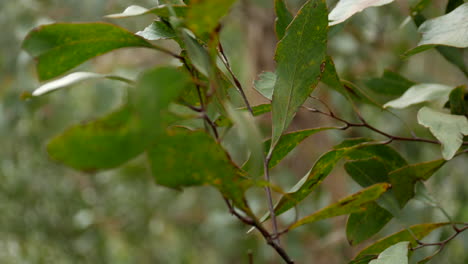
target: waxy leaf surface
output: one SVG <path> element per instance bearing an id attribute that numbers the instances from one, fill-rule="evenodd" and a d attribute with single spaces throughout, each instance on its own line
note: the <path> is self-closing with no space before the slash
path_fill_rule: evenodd
<path id="1" fill-rule="evenodd" d="M 318 83 L 324 64 L 326 56 L 327 38 L 328 27 L 326 2 L 323 0 L 308 0 L 301 9 L 288 27 L 284 37 L 277 45 L 275 59 L 277 63 L 277 67 L 276 72 L 277 78 L 274 89 L 272 107 L 272 123 L 273 128 L 272 137 L 272 148 L 277 143 L 282 134 L 287 128 L 298 110 L 308 97 Z"/>

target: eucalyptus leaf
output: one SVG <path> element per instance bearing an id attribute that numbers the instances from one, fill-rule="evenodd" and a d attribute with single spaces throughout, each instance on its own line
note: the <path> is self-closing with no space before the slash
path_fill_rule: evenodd
<path id="1" fill-rule="evenodd" d="M 286 34 L 282 40 L 277 45 L 275 57 L 277 64 L 276 74 L 277 78 L 274 88 L 272 106 L 272 124 L 273 128 L 272 137 L 272 151 L 282 134 L 287 128 L 291 122 L 297 111 L 305 101 L 317 85 L 323 70 L 322 64 L 325 63 L 326 57 L 328 24 L 327 19 L 327 8 L 325 0 L 308 0 L 303 6 L 286 30 Z"/>
<path id="2" fill-rule="evenodd" d="M 439 169 L 447 162 L 443 159 L 439 159 L 433 161 L 414 164 L 409 165 L 393 171 L 389 174 L 389 178 L 391 183 L 393 187 L 392 189 L 395 194 L 398 201 L 402 209 L 406 204 L 414 195 L 414 187 L 417 181 L 424 181 L 428 179 Z"/>
<path id="3" fill-rule="evenodd" d="M 115 19 L 132 17 L 145 15 L 152 14 L 161 17 L 167 18 L 171 16 L 171 12 L 170 9 L 174 10 L 175 14 L 179 16 L 184 16 L 188 7 L 181 5 L 171 5 L 170 7 L 167 5 L 160 5 L 157 7 L 150 9 L 145 8 L 137 5 L 131 5 L 125 9 L 122 13 L 118 13 L 105 16 L 105 17 Z"/>
<path id="4" fill-rule="evenodd" d="M 133 81 L 119 76 L 107 74 L 101 74 L 89 72 L 76 72 L 65 76 L 59 79 L 46 83 L 40 86 L 40 87 L 33 91 L 32 96 L 40 96 L 45 94 L 50 93 L 59 89 L 74 85 L 88 80 L 99 79 L 107 79 L 118 80 L 129 84 L 133 84 Z"/>
<path id="5" fill-rule="evenodd" d="M 284 0 L 275 0 L 275 12 L 277 17 L 275 23 L 275 31 L 278 39 L 280 40 L 283 38 L 286 31 L 287 26 L 290 24 L 293 19 L 292 15 L 288 9 Z"/>
<path id="6" fill-rule="evenodd" d="M 421 240 L 422 239 L 429 234 L 434 230 L 447 225 L 451 223 L 426 223 L 424 224 L 419 224 L 411 226 L 407 229 L 411 230 L 411 233 L 406 229 L 390 235 L 377 241 L 373 244 L 367 247 L 358 253 L 355 259 L 361 258 L 367 255 L 375 255 L 379 254 L 387 248 L 398 243 L 402 241 L 410 241 L 411 246 L 415 246 L 417 243 L 415 239 Z"/>
<path id="7" fill-rule="evenodd" d="M 378 78 L 373 78 L 365 81 L 365 84 L 369 89 L 378 94 L 392 96 L 400 96 L 411 87 L 415 84 L 415 83 L 394 72 L 389 70 L 385 70 L 382 77 Z"/>
<path id="8" fill-rule="evenodd" d="M 465 116 L 453 115 L 440 112 L 427 107 L 424 107 L 418 111 L 418 123 L 429 129 L 434 136 L 442 143 L 442 156 L 447 160 L 451 160 L 462 144 L 464 135 L 468 135 L 468 120 Z"/>
<path id="9" fill-rule="evenodd" d="M 344 141 L 339 145 L 334 147 L 334 149 L 322 155 L 316 162 L 310 171 L 287 193 L 283 195 L 275 207 L 275 213 L 279 215 L 292 208 L 304 199 L 316 188 L 317 188 L 333 169 L 340 159 L 352 151 L 365 146 L 369 144 L 368 140 L 364 139 L 349 139 Z"/>
<path id="10" fill-rule="evenodd" d="M 440 45 L 451 46 L 460 48 L 464 48 L 468 47 L 468 36 L 467 32 L 468 26 L 468 3 L 466 3 L 461 5 L 451 12 L 445 15 L 425 21 L 419 28 L 418 31 L 422 34 L 422 38 L 418 45 L 418 46 L 429 45 Z"/>
<path id="11" fill-rule="evenodd" d="M 340 0 L 335 7 L 329 14 L 330 26 L 338 24 L 343 22 L 355 14 L 364 10 L 369 7 L 380 6 L 388 4 L 394 1 L 392 0 Z"/>
<path id="12" fill-rule="evenodd" d="M 229 11 L 235 0 L 219 0 L 215 1 L 211 0 L 200 0 L 196 1 L 192 1 L 189 5 L 189 8 L 187 13 L 186 22 L 188 27 L 196 36 L 201 38 L 207 41 L 208 34 L 214 31 L 220 22 L 223 17 L 228 14 Z"/>
<path id="13" fill-rule="evenodd" d="M 163 21 L 154 21 L 153 23 L 148 26 L 142 31 L 139 31 L 135 34 L 149 40 L 153 40 L 170 39 L 175 37 L 176 35 L 173 29 Z"/>
<path id="14" fill-rule="evenodd" d="M 190 82 L 190 76 L 185 72 L 173 67 L 158 67 L 144 72 L 138 79 L 135 89 L 131 89 L 129 94 L 130 98 L 130 102 L 136 113 L 143 122 L 144 128 L 150 137 L 155 136 L 162 130 L 163 126 L 162 126 L 164 115 L 167 110 L 170 103 L 175 100 L 184 89 Z"/>
<path id="15" fill-rule="evenodd" d="M 258 79 L 254 81 L 254 89 L 256 90 L 267 99 L 272 100 L 272 99 L 274 88 L 276 81 L 276 74 L 272 72 L 262 72 L 258 77 Z"/>
<path id="16" fill-rule="evenodd" d="M 230 105 L 227 102 L 225 105 L 228 113 L 237 131 L 239 138 L 247 147 L 250 153 L 250 162 L 249 171 L 248 171 L 250 175 L 260 175 L 263 170 L 264 152 L 262 141 L 262 136 L 260 131 L 255 122 L 255 120 L 251 114 L 247 111 L 242 111 L 236 110 Z"/>
<path id="17" fill-rule="evenodd" d="M 104 117 L 91 122 L 73 126 L 69 128 L 63 133 L 50 141 L 47 146 L 47 150 L 51 158 L 77 170 L 88 171 L 93 171 L 114 168 L 137 156 L 144 151 L 146 144 L 145 140 L 141 140 L 143 135 L 141 132 L 141 124 L 138 119 L 134 119 L 134 114 L 130 107 L 126 106 Z"/>
<path id="18" fill-rule="evenodd" d="M 248 182 L 242 178 L 243 174 L 230 160 L 225 152 L 219 144 L 205 132 L 201 131 L 192 131 L 181 128 L 168 129 L 165 135 L 161 135 L 161 138 L 152 145 L 147 152 L 148 159 L 151 166 L 151 170 L 157 184 L 177 189 L 185 187 L 205 185 L 209 185 L 219 189 L 226 198 L 232 199 L 238 208 L 248 209 L 243 199 L 243 194 L 248 186 Z"/>
<path id="19" fill-rule="evenodd" d="M 106 23 L 97 22 L 95 23 L 59 23 L 46 25 L 36 28 L 29 33 L 23 43 L 23 48 L 37 60 L 37 72 L 40 80 L 48 80 L 58 76 L 92 58 L 116 49 L 130 47 L 135 47 L 154 48 L 154 46 L 142 38 L 124 29 L 114 25 Z"/>
<path id="20" fill-rule="evenodd" d="M 412 86 L 400 97 L 394 100 L 388 102 L 384 105 L 384 109 L 389 107 L 401 109 L 412 105 L 421 103 L 426 102 L 436 102 L 440 105 L 443 105 L 448 99 L 450 92 L 454 87 L 438 84 L 417 84 Z"/>
<path id="21" fill-rule="evenodd" d="M 359 212 L 366 210 L 367 205 L 371 202 L 377 199 L 385 192 L 390 188 L 390 184 L 386 183 L 379 183 L 365 189 L 350 196 L 344 198 L 339 201 L 328 206 L 327 207 L 317 211 L 314 213 L 299 220 L 292 225 L 288 229 L 290 230 L 296 228 L 305 224 L 336 216 Z"/>
<path id="22" fill-rule="evenodd" d="M 383 251 L 383 252 L 379 254 L 378 258 L 373 260 L 368 263 L 370 264 L 396 264 L 394 263 L 403 264 L 408 264 L 408 248 L 409 242 L 405 241 L 404 241 L 391 246 Z"/>

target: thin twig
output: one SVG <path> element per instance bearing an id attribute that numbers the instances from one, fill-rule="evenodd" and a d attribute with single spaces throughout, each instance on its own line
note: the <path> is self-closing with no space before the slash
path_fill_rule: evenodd
<path id="1" fill-rule="evenodd" d="M 294 262 L 289 256 L 284 249 L 278 244 L 277 244 L 272 236 L 259 222 L 249 217 L 245 216 L 242 215 L 235 210 L 235 209 L 227 199 L 224 199 L 228 207 L 231 214 L 235 216 L 241 221 L 245 224 L 256 228 L 264 238 L 268 245 L 275 249 L 275 250 L 282 258 L 287 264 L 294 264 Z"/>
<path id="2" fill-rule="evenodd" d="M 371 125 L 357 112 L 358 116 L 362 123 L 353 123 L 343 119 L 337 116 L 332 112 L 328 113 L 315 108 L 305 107 L 304 108 L 311 112 L 321 114 L 332 118 L 345 124 L 341 129 L 345 130 L 351 127 L 365 127 L 371 130 L 388 138 L 390 143 L 392 141 L 404 141 L 423 142 L 433 144 L 441 144 L 441 142 L 436 140 L 427 139 L 418 137 L 407 137 L 395 136 L 387 133 Z M 463 142 L 462 145 L 468 145 L 468 142 Z"/>
<path id="3" fill-rule="evenodd" d="M 463 223 L 464 227 L 460 228 L 455 227 L 457 226 L 452 226 L 455 231 L 455 233 L 451 235 L 451 236 L 444 240 L 439 242 L 430 243 L 426 243 L 419 240 L 415 240 L 418 244 L 418 246 L 414 247 L 411 248 L 412 251 L 425 247 L 432 246 L 437 246 L 439 247 L 437 251 L 431 256 L 428 258 L 431 258 L 442 251 L 449 242 L 454 239 L 459 235 L 466 230 L 468 230 L 468 223 Z"/>
<path id="4" fill-rule="evenodd" d="M 271 189 L 269 185 L 265 186 L 265 190 L 267 197 L 268 211 L 269 209 L 270 216 L 272 220 L 273 230 L 273 237 L 275 242 L 279 244 L 280 244 L 280 240 L 278 234 L 278 226 L 272 198 Z M 271 151 L 265 158 L 264 163 L 264 178 L 267 183 L 270 183 L 269 167 L 269 163 L 271 159 L 272 153 Z"/>
<path id="5" fill-rule="evenodd" d="M 221 60 L 225 66 L 232 78 L 236 87 L 241 95 L 246 106 L 250 113 L 253 114 L 253 111 L 242 86 L 240 82 L 233 72 L 227 57 L 224 52 L 224 50 L 220 41 L 218 43 L 218 47 L 219 53 Z"/>

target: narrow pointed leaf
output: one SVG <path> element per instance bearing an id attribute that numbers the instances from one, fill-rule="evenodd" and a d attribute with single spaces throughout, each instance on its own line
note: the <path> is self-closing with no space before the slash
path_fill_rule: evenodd
<path id="1" fill-rule="evenodd" d="M 394 171 L 389 174 L 390 181 L 393 187 L 392 189 L 395 194 L 398 201 L 402 208 L 410 199 L 414 197 L 414 189 L 416 182 L 421 180 L 424 181 L 428 179 L 439 169 L 447 162 L 443 159 L 439 159 L 433 161 L 421 163 L 413 164 L 407 166 Z"/>
<path id="2" fill-rule="evenodd" d="M 334 129 L 338 129 L 334 127 L 323 127 L 321 128 L 308 129 L 287 133 L 282 136 L 274 150 L 269 163 L 269 168 L 273 168 L 275 166 L 290 152 L 304 140 L 310 136 L 316 133 L 327 130 Z M 264 143 L 267 150 L 271 144 L 271 140 L 268 140 Z"/>
<path id="3" fill-rule="evenodd" d="M 369 262 L 369 264 L 396 264 L 394 263 L 403 264 L 408 264 L 408 253 L 409 247 L 408 249 L 409 242 L 405 241 L 404 241 L 391 246 L 383 251 L 383 252 L 379 254 L 378 258 Z"/>
<path id="4" fill-rule="evenodd" d="M 168 25 L 165 22 L 161 21 L 155 21 L 147 27 L 142 31 L 138 31 L 136 34 L 148 40 L 153 40 L 170 39 L 175 37 L 176 36 L 174 30 Z"/>
<path id="5" fill-rule="evenodd" d="M 317 161 L 312 168 L 287 194 L 283 195 L 278 203 L 275 207 L 275 211 L 277 215 L 281 214 L 292 208 L 309 195 L 314 189 L 320 185 L 333 169 L 339 160 L 352 151 L 368 144 L 368 141 L 364 139 L 349 139 L 351 140 L 346 140 L 341 144 L 337 146 L 332 150 L 322 155 Z"/>
<path id="6" fill-rule="evenodd" d="M 355 14 L 369 7 L 386 5 L 394 1 L 392 0 L 340 0 L 333 10 L 329 13 L 330 26 L 344 22 L 346 20 Z"/>
<path id="7" fill-rule="evenodd" d="M 418 123 L 428 128 L 431 132 L 442 144 L 442 155 L 446 160 L 450 160 L 463 143 L 463 136 L 468 134 L 468 119 L 464 116 L 447 114 L 433 110 L 427 107 L 424 107 L 418 111 Z"/>
<path id="8" fill-rule="evenodd" d="M 160 17 L 167 18 L 171 16 L 171 12 L 168 5 L 161 5 L 157 7 L 150 9 L 145 8 L 137 5 L 131 5 L 125 9 L 122 13 L 118 13 L 105 16 L 105 17 L 110 18 L 116 19 L 121 18 L 125 18 L 145 15 L 152 14 Z M 187 7 L 182 5 L 172 5 L 171 8 L 173 9 L 177 16 L 184 16 L 187 10 Z"/>
<path id="9" fill-rule="evenodd" d="M 400 97 L 394 100 L 388 102 L 383 106 L 386 108 L 391 107 L 400 109 L 405 108 L 412 105 L 421 103 L 426 102 L 437 102 L 441 105 L 445 103 L 448 99 L 450 92 L 454 87 L 438 84 L 418 84 L 411 87 Z"/>
<path id="10" fill-rule="evenodd" d="M 33 91 L 32 96 L 40 96 L 45 94 L 50 93 L 59 89 L 74 85 L 88 80 L 99 79 L 109 79 L 122 81 L 130 84 L 134 82 L 132 81 L 118 76 L 106 74 L 101 74 L 89 72 L 76 72 L 65 76 L 59 79 L 46 83 L 40 86 L 40 87 Z"/>
<path id="11" fill-rule="evenodd" d="M 284 0 L 275 0 L 275 8 L 276 18 L 277 16 L 275 23 L 275 31 L 278 39 L 280 40 L 283 38 L 286 31 L 287 26 L 290 24 L 293 19 L 293 17 L 289 10 L 288 10 Z"/>
<path id="12" fill-rule="evenodd" d="M 367 255 L 375 255 L 379 254 L 387 248 L 402 241 L 409 241 L 413 247 L 416 243 L 416 242 L 413 236 L 406 229 L 401 231 L 394 234 L 388 236 L 378 241 L 364 249 L 358 253 L 355 259 L 358 259 Z M 450 224 L 451 223 L 428 223 L 424 224 L 420 224 L 409 227 L 416 239 L 420 240 L 436 229 Z"/>
<path id="13" fill-rule="evenodd" d="M 276 73 L 277 77 L 273 94 L 272 110 L 273 120 L 272 146 L 276 145 L 280 137 L 289 125 L 297 111 L 317 85 L 321 74 L 326 57 L 327 35 L 328 30 L 327 13 L 327 8 L 324 0 L 308 0 L 288 27 L 285 37 L 278 43 L 275 58 L 277 65 Z"/>
<path id="14" fill-rule="evenodd" d="M 347 197 L 333 204 L 297 221 L 289 228 L 290 230 L 305 224 L 336 216 L 359 212 L 366 210 L 368 204 L 373 201 L 377 199 L 385 192 L 390 188 L 390 184 L 386 183 L 379 183 L 363 190 L 359 192 Z"/>
<path id="15" fill-rule="evenodd" d="M 23 43 L 23 48 L 37 60 L 37 72 L 40 80 L 48 80 L 58 76 L 92 58 L 116 49 L 128 47 L 139 47 L 152 48 L 151 44 L 142 38 L 122 28 L 111 24 L 97 22 L 99 23 L 60 23 L 41 26 L 30 32 Z"/>

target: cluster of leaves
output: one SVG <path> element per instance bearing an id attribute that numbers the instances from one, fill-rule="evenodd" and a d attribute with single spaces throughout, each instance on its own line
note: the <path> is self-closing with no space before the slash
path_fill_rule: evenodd
<path id="1" fill-rule="evenodd" d="M 296 14 L 291 14 L 283 0 L 275 0 L 277 46 L 275 55 L 276 71 L 261 73 L 254 86 L 271 104 L 251 106 L 242 86 L 232 70 L 219 39 L 223 19 L 234 4 L 234 0 L 195 0 L 189 1 L 174 1 L 148 9 L 138 6 L 131 6 L 121 13 L 107 16 L 113 18 L 152 16 L 157 17 L 149 26 L 135 34 L 109 23 L 59 23 L 41 26 L 30 32 L 23 43 L 23 48 L 36 59 L 38 79 L 47 82 L 27 97 L 40 96 L 86 80 L 100 78 L 122 81 L 128 85 L 127 102 L 109 115 L 87 123 L 73 126 L 50 141 L 47 148 L 51 158 L 77 170 L 95 171 L 115 168 L 142 154 L 146 156 L 156 183 L 171 188 L 180 189 L 191 186 L 209 185 L 219 190 L 232 213 L 243 222 L 256 228 L 287 263 L 294 263 L 279 243 L 279 236 L 302 225 L 340 215 L 349 215 L 346 230 L 348 241 L 354 245 L 369 239 L 383 228 L 392 218 L 400 216 L 402 208 L 414 197 L 416 184 L 429 178 L 449 160 L 466 152 L 463 136 L 468 135 L 468 103 L 465 86 L 452 87 L 440 84 L 414 83 L 391 71 L 367 82 L 368 89 L 391 100 L 382 106 L 357 86 L 339 78 L 333 60 L 327 50 L 327 41 L 331 33 L 340 30 L 340 23 L 367 7 L 388 4 L 394 1 L 355 1 L 341 0 L 329 14 L 325 0 L 308 0 Z M 468 5 L 462 1 L 450 1 L 445 15 L 428 20 L 420 13 L 430 1 L 422 0 L 412 7 L 411 14 L 423 37 L 418 46 L 403 55 L 408 56 L 434 48 L 467 75 L 466 67 L 459 55 L 468 45 L 467 35 L 462 32 L 467 27 Z M 290 190 L 285 192 L 270 183 L 269 171 L 306 138 L 321 131 L 347 129 L 353 127 L 365 127 L 386 137 L 387 142 L 364 138 L 347 139 L 319 157 L 308 173 Z M 62 76 L 87 60 L 120 48 L 145 48 L 164 53 L 178 60 L 175 66 L 167 65 L 145 70 L 135 81 L 116 75 L 77 72 Z M 345 171 L 364 189 L 296 221 L 280 232 L 275 217 L 297 206 L 319 186 L 340 160 L 345 160 Z M 427 103 L 418 112 L 417 119 L 422 126 L 427 127 L 437 140 L 415 137 L 393 136 L 368 124 L 356 108 L 357 103 L 371 105 L 383 111 L 387 108 L 403 108 L 416 104 Z M 359 253 L 351 263 L 405 263 L 409 247 L 416 247 L 419 241 L 433 230 L 451 223 L 427 223 L 414 226 L 378 241 Z M 352 123 L 337 116 L 334 112 L 305 107 L 304 103 L 320 82 L 342 94 L 356 111 L 361 123 Z M 442 145 L 442 159 L 410 164 L 388 143 L 399 140 Z M 285 133 L 300 108 L 331 117 L 345 126 L 313 128 Z M 260 219 L 250 207 L 244 193 L 251 187 L 265 187 L 269 212 Z M 238 130 L 239 142 L 243 142 L 249 154 L 248 160 L 236 161 L 224 145 L 224 135 L 234 129 Z M 265 141 L 253 117 L 272 111 L 271 138 Z M 157 40 L 172 39 L 179 45 L 181 52 L 175 52 L 157 44 Z M 245 105 L 237 108 L 230 96 L 230 89 L 238 92 Z M 273 207 L 271 189 L 281 192 L 282 196 Z M 272 218 L 273 232 L 267 231 L 261 223 Z"/>

